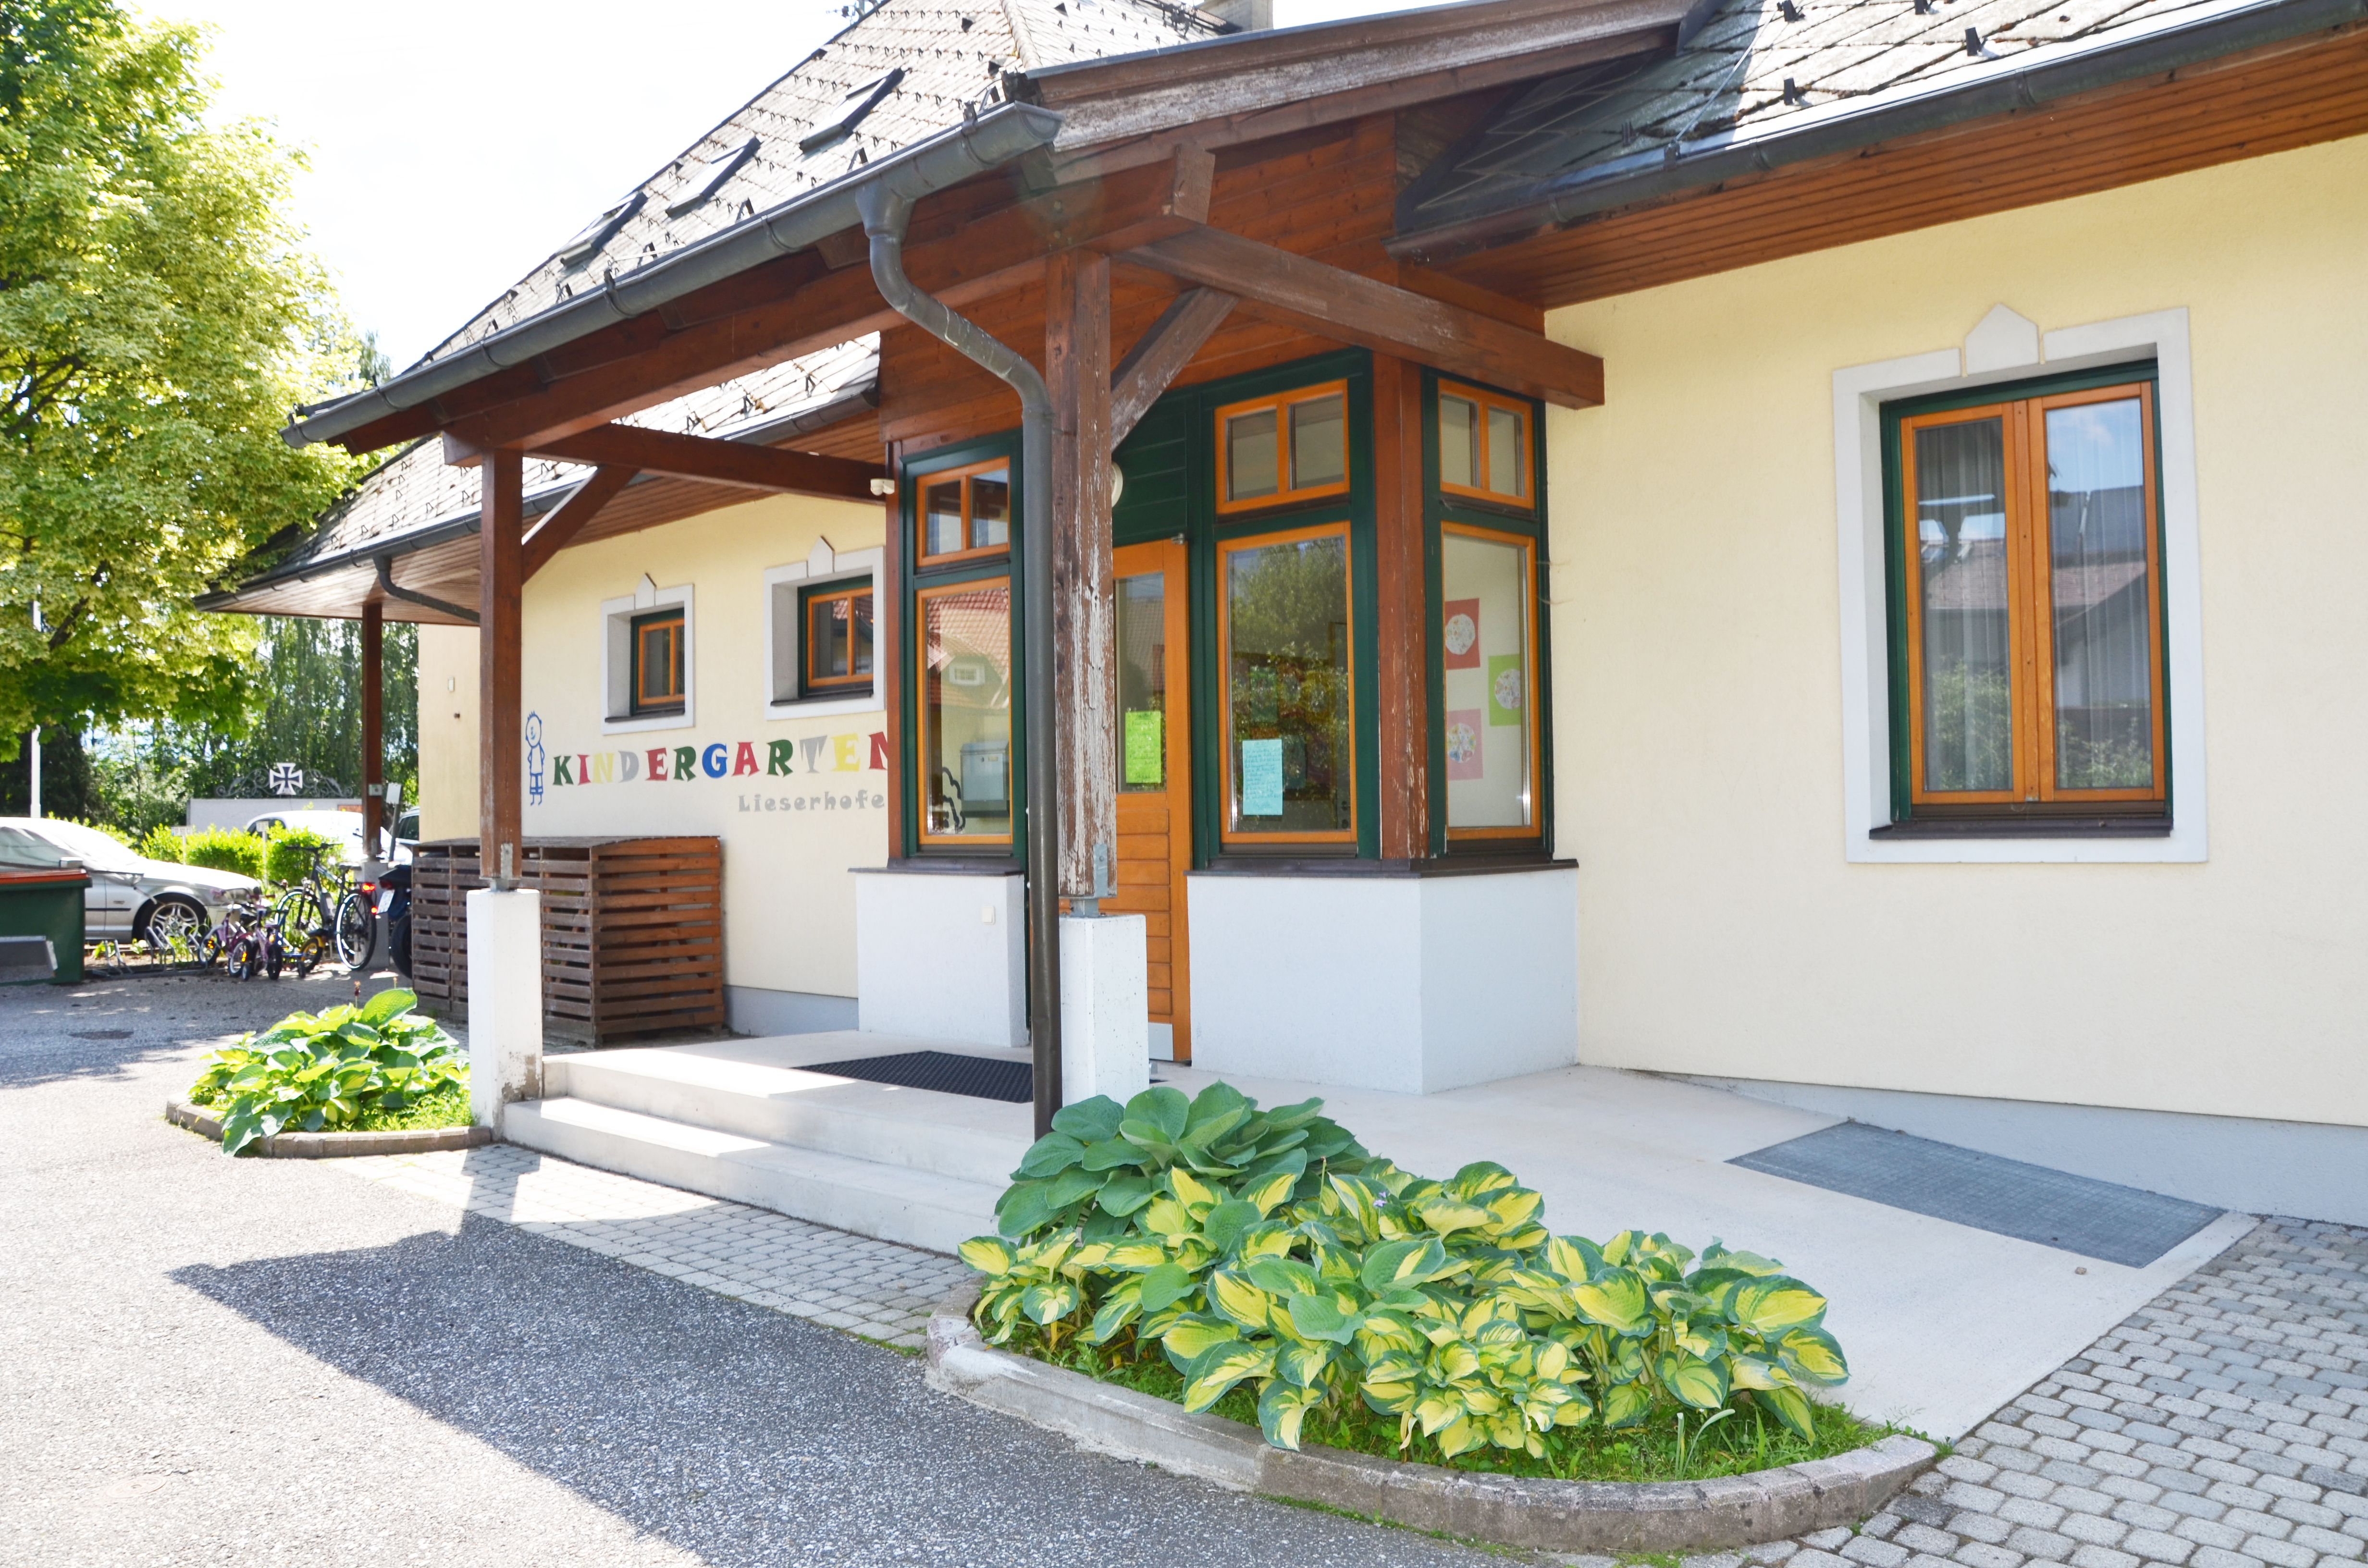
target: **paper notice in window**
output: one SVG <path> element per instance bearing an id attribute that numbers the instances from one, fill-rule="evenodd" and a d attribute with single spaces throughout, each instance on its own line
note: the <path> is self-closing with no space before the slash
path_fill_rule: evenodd
<path id="1" fill-rule="evenodd" d="M 1446 711 L 1445 746 L 1448 778 L 1452 780 L 1483 778 L 1486 774 L 1480 730 L 1485 726 L 1481 710 L 1476 709 L 1454 709 Z"/>
<path id="2" fill-rule="evenodd" d="M 1523 723 L 1526 714 L 1521 654 L 1490 655 L 1487 662 L 1488 693 L 1488 722 L 1490 726 L 1518 726 Z"/>
<path id="3" fill-rule="evenodd" d="M 1123 780 L 1128 786 L 1157 786 L 1164 782 L 1164 713 L 1156 710 L 1128 710 L 1124 715 Z"/>
<path id="4" fill-rule="evenodd" d="M 1241 741 L 1241 773 L 1240 814 L 1244 817 L 1280 817 L 1283 812 L 1282 741 L 1277 738 Z"/>

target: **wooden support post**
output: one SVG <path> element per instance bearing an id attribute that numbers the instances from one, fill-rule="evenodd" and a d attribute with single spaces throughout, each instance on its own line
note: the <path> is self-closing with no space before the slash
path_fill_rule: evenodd
<path id="1" fill-rule="evenodd" d="M 364 603 L 361 619 L 361 731 L 362 813 L 366 858 L 380 858 L 380 833 L 387 824 L 384 797 L 385 780 L 383 745 L 383 600 L 373 598 Z"/>
<path id="2" fill-rule="evenodd" d="M 1376 576 L 1382 632 L 1378 648 L 1380 784 L 1380 854 L 1384 860 L 1420 860 L 1430 855 L 1429 727 L 1428 634 L 1433 617 L 1427 597 L 1428 528 L 1423 505 L 1421 370 L 1405 360 L 1377 354 L 1372 363 L 1376 510 Z"/>
<path id="3" fill-rule="evenodd" d="M 521 810 L 521 612 L 523 578 L 522 454 L 512 448 L 486 451 L 482 466 L 479 608 L 481 869 L 493 887 L 512 887 L 523 865 Z"/>
<path id="4" fill-rule="evenodd" d="M 905 835 L 907 775 L 905 764 L 906 659 L 912 654 L 904 612 L 904 555 L 909 542 L 904 529 L 901 496 L 894 491 L 884 498 L 884 546 L 880 574 L 874 584 L 874 660 L 877 687 L 884 712 L 883 730 L 887 739 L 885 773 L 887 857 L 892 861 L 902 859 L 910 852 Z M 883 448 L 886 472 L 898 473 L 902 452 L 891 442 Z"/>
<path id="5" fill-rule="evenodd" d="M 1116 858 L 1115 585 L 1112 555 L 1109 258 L 1092 251 L 1075 249 L 1054 253 L 1047 261 L 1045 380 L 1054 410 L 1050 491 L 1054 561 L 1053 595 L 1060 816 L 1058 892 L 1072 901 L 1099 899 L 1113 892 Z"/>

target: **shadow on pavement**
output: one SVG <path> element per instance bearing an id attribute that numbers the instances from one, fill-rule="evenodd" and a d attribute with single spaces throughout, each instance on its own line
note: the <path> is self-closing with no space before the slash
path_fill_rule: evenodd
<path id="1" fill-rule="evenodd" d="M 1472 1562 L 1470 1553 L 1452 1546 L 1224 1493 L 1141 1466 L 1080 1454 L 1060 1440 L 929 1392 L 916 1362 L 843 1335 L 472 1216 L 458 1233 L 427 1233 L 385 1247 L 181 1268 L 171 1276 L 329 1366 L 405 1401 L 637 1527 L 722 1566 L 804 1561 L 912 1562 L 1260 1563 Z"/>

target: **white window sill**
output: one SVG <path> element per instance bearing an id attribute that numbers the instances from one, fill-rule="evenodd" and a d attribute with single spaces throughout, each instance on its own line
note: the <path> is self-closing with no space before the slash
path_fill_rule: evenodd
<path id="1" fill-rule="evenodd" d="M 844 696 L 819 697 L 773 701 L 767 705 L 767 718 L 778 721 L 828 717 L 855 713 L 884 711 L 876 686 L 869 690 Z"/>
<path id="2" fill-rule="evenodd" d="M 687 710 L 682 713 L 633 718 L 604 718 L 600 732 L 605 734 L 638 733 L 693 728 L 695 721 L 690 711 Z"/>

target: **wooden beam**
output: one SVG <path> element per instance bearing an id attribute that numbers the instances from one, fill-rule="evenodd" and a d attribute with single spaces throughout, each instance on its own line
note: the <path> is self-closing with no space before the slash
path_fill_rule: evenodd
<path id="1" fill-rule="evenodd" d="M 383 600 L 373 597 L 363 604 L 361 619 L 361 745 L 363 842 L 366 858 L 379 858 L 379 835 L 384 814 L 383 699 Z"/>
<path id="2" fill-rule="evenodd" d="M 522 578 L 530 579 L 636 476 L 637 469 L 616 465 L 600 466 L 552 510 L 522 542 L 523 557 Z"/>
<path id="3" fill-rule="evenodd" d="M 1600 406 L 1604 393 L 1600 359 L 1492 317 L 1215 229 L 1201 227 L 1128 251 L 1123 259 L 1190 283 L 1235 292 L 1252 312 L 1328 337 L 1416 360 L 1443 370 L 1571 407 Z"/>
<path id="4" fill-rule="evenodd" d="M 537 442 L 528 449 L 534 456 L 614 467 L 757 490 L 871 502 L 871 481 L 889 477 L 882 466 L 849 459 L 757 446 L 752 444 L 611 424 L 569 436 Z"/>
<path id="5" fill-rule="evenodd" d="M 880 298 L 865 266 L 833 270 L 821 252 L 800 252 L 600 331 L 422 405 L 372 422 L 337 438 L 337 444 L 359 453 L 446 429 L 474 448 L 517 445 L 581 431 L 682 394 L 904 323 Z M 916 285 L 955 308 L 1038 280 L 1047 250 L 1090 243 L 1103 249 L 1124 249 L 1205 220 L 1211 155 L 1187 147 L 1153 165 L 1077 182 L 981 212 L 949 195 L 922 203 L 908 231 L 905 267 Z"/>
<path id="6" fill-rule="evenodd" d="M 1050 490 L 1053 551 L 1053 608 L 1059 816 L 1058 894 L 1070 899 L 1096 899 L 1110 889 L 1116 868 L 1115 586 L 1110 494 L 1111 417 L 1109 258 L 1090 250 L 1068 248 L 1047 258 L 1044 375 L 1053 403 L 1053 455 Z"/>
<path id="7" fill-rule="evenodd" d="M 1427 631 L 1434 619 L 1427 597 L 1426 533 L 1423 505 L 1421 375 L 1417 367 L 1395 357 L 1376 355 L 1372 379 L 1376 562 L 1375 577 L 1382 627 L 1395 629 L 1377 641 L 1380 854 L 1384 860 L 1420 860 L 1431 853 Z"/>
<path id="8" fill-rule="evenodd" d="M 480 667 L 480 864 L 495 886 L 509 886 L 523 865 L 521 815 L 522 453 L 504 448 L 487 453 L 484 461 L 480 548 L 479 664 Z"/>
<path id="9" fill-rule="evenodd" d="M 1142 417 L 1226 318 L 1237 301 L 1235 296 L 1211 288 L 1193 288 L 1181 292 L 1128 351 L 1112 376 L 1110 415 L 1110 443 L 1113 449 L 1123 441 Z"/>

